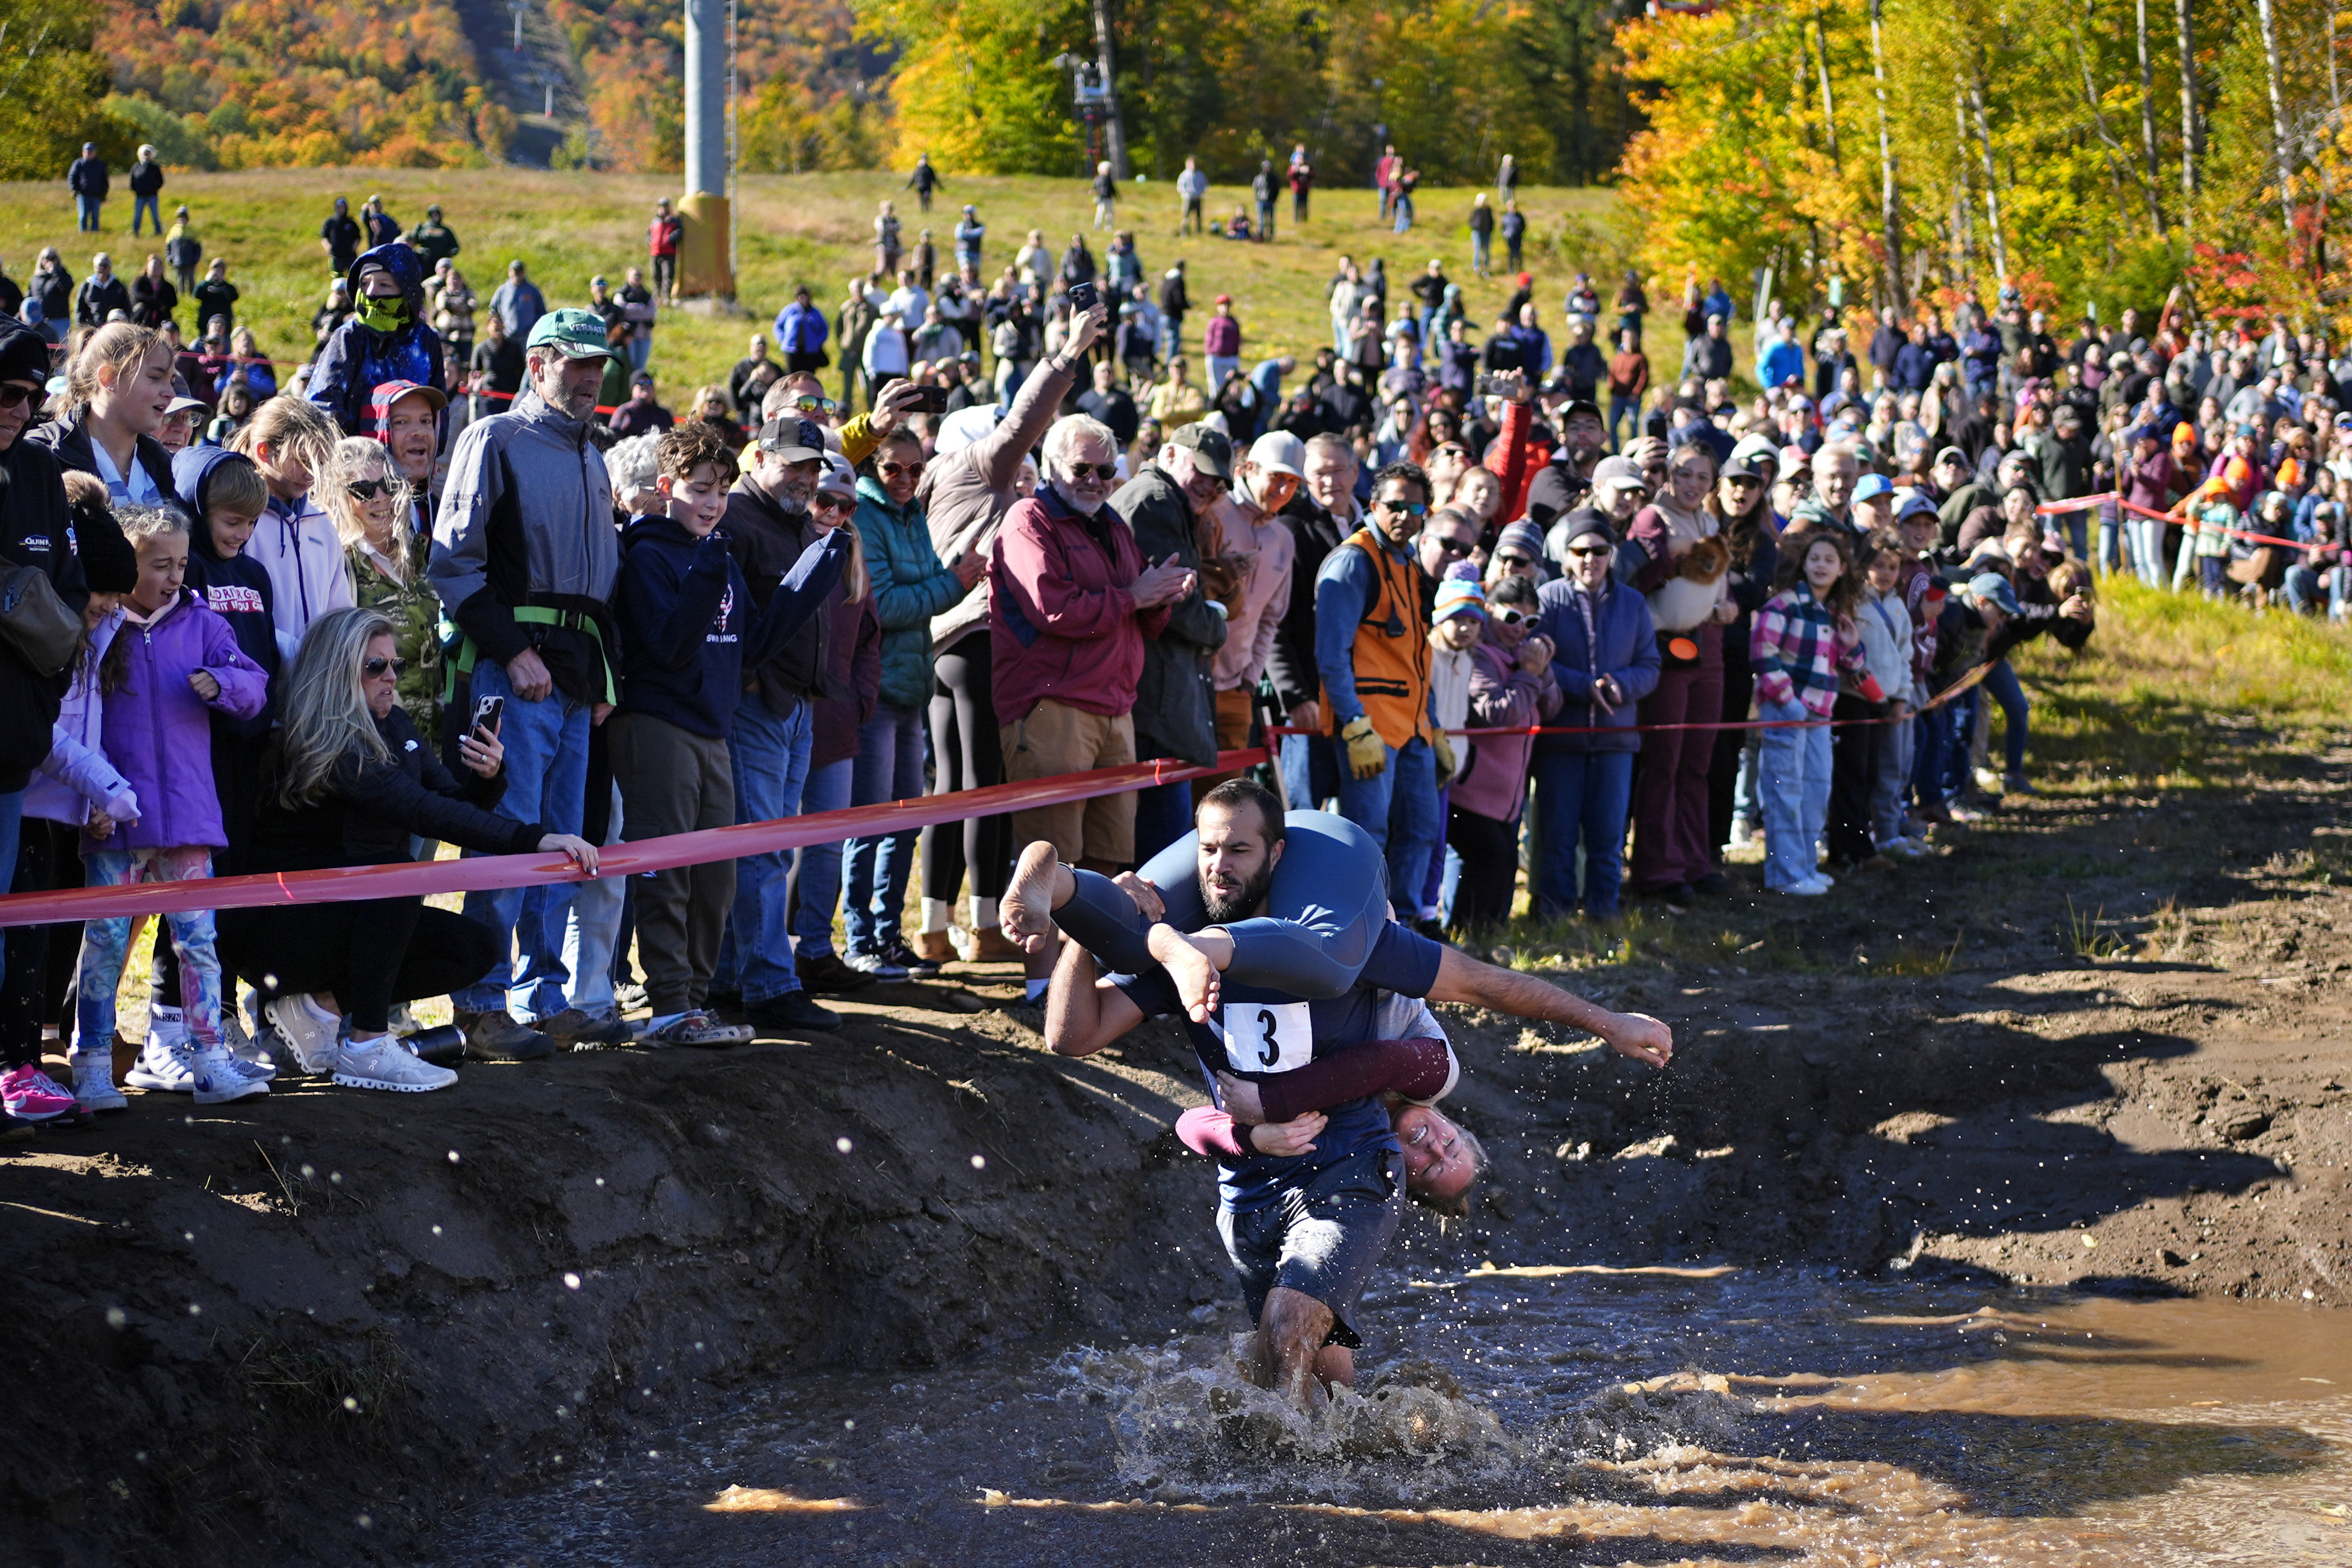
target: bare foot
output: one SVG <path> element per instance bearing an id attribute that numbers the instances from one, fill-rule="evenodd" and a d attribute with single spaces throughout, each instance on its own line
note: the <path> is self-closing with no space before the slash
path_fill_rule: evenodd
<path id="1" fill-rule="evenodd" d="M 1007 938 L 1032 954 L 1043 953 L 1052 945 L 1055 930 L 1052 918 L 1053 900 L 1060 873 L 1055 846 L 1041 839 L 1027 846 L 1019 856 L 1009 882 L 1000 900 L 1001 925 Z"/>
<path id="2" fill-rule="evenodd" d="M 1218 1005 L 1222 976 L 1209 958 L 1185 936 L 1164 924 L 1152 927 L 1151 944 L 1152 954 L 1169 973 L 1192 1021 L 1206 1024 Z"/>
<path id="3" fill-rule="evenodd" d="M 1220 1099 L 1223 1107 L 1236 1122 L 1249 1124 L 1260 1123 L 1266 1121 L 1258 1085 L 1220 1070 L 1216 1075 Z"/>

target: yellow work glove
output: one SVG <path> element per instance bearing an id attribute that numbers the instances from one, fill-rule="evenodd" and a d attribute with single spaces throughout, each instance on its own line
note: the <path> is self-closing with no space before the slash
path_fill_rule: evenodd
<path id="1" fill-rule="evenodd" d="M 1340 735 L 1347 746 L 1351 775 L 1359 780 L 1369 779 L 1379 774 L 1387 764 L 1387 748 L 1367 716 L 1360 716 L 1341 727 Z"/>
<path id="2" fill-rule="evenodd" d="M 1456 772 L 1456 758 L 1448 736 L 1442 731 L 1433 731 L 1433 744 L 1437 765 L 1436 783 L 1443 788 Z"/>

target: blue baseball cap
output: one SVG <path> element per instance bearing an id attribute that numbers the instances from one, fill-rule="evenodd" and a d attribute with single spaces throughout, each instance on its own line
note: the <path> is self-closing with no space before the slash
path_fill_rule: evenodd
<path id="1" fill-rule="evenodd" d="M 1856 484 L 1852 493 L 1852 501 L 1858 502 L 1879 496 L 1892 494 L 1896 487 L 1885 476 L 1874 472 L 1863 476 Z"/>
<path id="2" fill-rule="evenodd" d="M 1987 572 L 1973 577 L 1968 584 L 1966 592 L 1969 598 L 1980 603 L 1990 603 L 2008 616 L 2020 615 L 2020 605 L 2013 588 L 2008 580 L 1996 573 Z"/>

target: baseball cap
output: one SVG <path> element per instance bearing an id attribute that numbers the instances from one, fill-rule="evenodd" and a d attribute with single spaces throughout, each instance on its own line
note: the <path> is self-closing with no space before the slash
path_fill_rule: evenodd
<path id="1" fill-rule="evenodd" d="M 1966 468 L 1969 466 L 1966 454 L 1958 447 L 1948 446 L 1937 451 L 1934 460 L 1934 465 L 1940 465 L 1948 461 L 1955 463 Z"/>
<path id="2" fill-rule="evenodd" d="M 612 358 L 603 318 L 593 311 L 576 308 L 565 308 L 548 312 L 533 326 L 526 341 L 526 349 L 548 346 L 556 349 L 565 359 Z"/>
<path id="3" fill-rule="evenodd" d="M 201 400 L 187 396 L 180 396 L 174 398 L 167 406 L 165 413 L 166 418 L 190 410 L 205 411 L 210 407 Z"/>
<path id="4" fill-rule="evenodd" d="M 447 406 L 447 397 L 438 389 L 409 380 L 396 380 L 376 384 L 371 391 L 370 415 L 380 422 L 392 406 L 411 395 L 422 395 L 437 413 Z"/>
<path id="5" fill-rule="evenodd" d="M 1588 416 L 1597 421 L 1603 421 L 1604 417 L 1597 404 L 1588 398 L 1572 398 L 1559 410 L 1559 417 L 1562 423 L 1580 415 Z"/>
<path id="6" fill-rule="evenodd" d="M 1250 447 L 1248 457 L 1263 472 L 1286 474 L 1303 479 L 1304 443 L 1296 435 L 1284 431 L 1274 431 L 1260 437 Z"/>
<path id="7" fill-rule="evenodd" d="M 1604 458 L 1596 467 L 1591 479 L 1591 487 L 1596 492 L 1612 486 L 1646 489 L 1640 469 L 1629 459 L 1622 456 Z"/>
<path id="8" fill-rule="evenodd" d="M 1192 452 L 1195 468 L 1214 478 L 1230 479 L 1233 466 L 1232 443 L 1228 435 L 1196 421 L 1180 427 L 1170 438 L 1171 445 Z"/>
<path id="9" fill-rule="evenodd" d="M 829 456 L 817 484 L 818 491 L 855 500 L 857 494 L 855 472 L 843 458 Z"/>
<path id="10" fill-rule="evenodd" d="M 1893 493 L 1895 487 L 1885 476 L 1874 472 L 1860 477 L 1852 492 L 1852 500 L 1857 502 Z"/>
<path id="11" fill-rule="evenodd" d="M 827 451 L 824 430 L 813 421 L 796 416 L 780 417 L 766 422 L 760 429 L 756 444 L 759 449 L 792 463 L 824 458 Z"/>
<path id="12" fill-rule="evenodd" d="M 1900 522 L 1913 516 L 1925 515 L 1932 518 L 1939 515 L 1936 503 L 1923 493 L 1914 490 L 1899 504 L 1896 513 L 1896 521 Z"/>
<path id="13" fill-rule="evenodd" d="M 1993 605 L 2011 616 L 2020 614 L 2020 605 L 2011 584 L 1998 574 L 1988 572 L 1974 577 L 1968 584 L 1966 593 L 1970 599 Z"/>

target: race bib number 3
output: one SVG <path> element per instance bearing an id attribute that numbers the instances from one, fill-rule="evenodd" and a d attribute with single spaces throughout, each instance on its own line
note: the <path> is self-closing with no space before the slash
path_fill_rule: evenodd
<path id="1" fill-rule="evenodd" d="M 1227 1003 L 1221 1008 L 1223 1033 L 1230 1064 L 1236 1072 L 1266 1073 L 1289 1071 L 1307 1065 L 1312 1057 L 1313 1043 L 1308 1003 Z"/>

